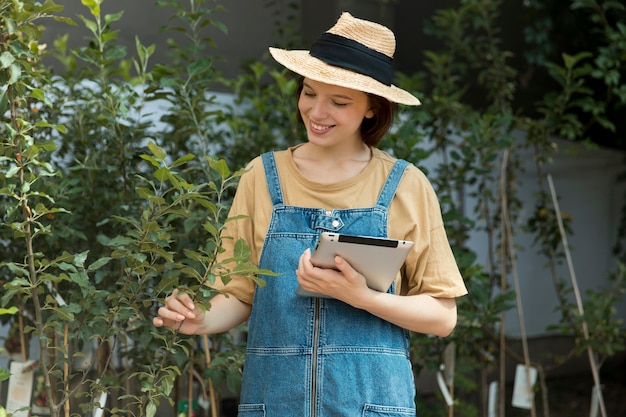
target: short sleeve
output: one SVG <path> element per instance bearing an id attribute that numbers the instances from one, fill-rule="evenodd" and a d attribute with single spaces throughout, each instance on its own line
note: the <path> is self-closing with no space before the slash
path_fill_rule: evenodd
<path id="1" fill-rule="evenodd" d="M 467 294 L 467 290 L 459 270 L 445 231 L 439 203 L 435 192 L 425 175 L 412 164 L 405 172 L 390 208 L 389 221 L 390 235 L 415 242 L 414 246 L 405 263 L 401 284 L 400 293 L 405 295 L 424 294 L 442 298 L 455 298 Z"/>
<path id="2" fill-rule="evenodd" d="M 258 265 L 260 255 L 266 230 L 259 230 L 259 228 L 266 229 L 267 220 L 263 218 L 271 211 L 271 204 L 268 193 L 261 158 L 255 158 L 247 167 L 248 171 L 241 176 L 229 213 L 229 217 L 238 219 L 227 222 L 222 233 L 222 243 L 224 251 L 218 255 L 217 262 L 223 262 L 233 256 L 235 243 L 242 238 L 250 246 L 251 260 L 254 264 Z M 230 279 L 225 285 L 220 276 L 210 286 L 215 289 L 222 291 L 235 297 L 244 303 L 252 304 L 255 290 L 255 283 L 247 276 L 229 275 Z M 225 270 L 230 270 L 233 265 L 226 262 L 223 266 Z"/>

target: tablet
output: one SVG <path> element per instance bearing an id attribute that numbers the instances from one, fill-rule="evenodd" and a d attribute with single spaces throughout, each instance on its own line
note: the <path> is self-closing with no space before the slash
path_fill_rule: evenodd
<path id="1" fill-rule="evenodd" d="M 334 269 L 334 257 L 338 255 L 344 258 L 353 268 L 364 276 L 369 287 L 377 291 L 386 292 L 391 285 L 397 273 L 403 264 L 414 243 L 410 241 L 364 236 L 357 236 L 326 232 L 322 232 L 311 257 L 312 263 L 317 267 Z M 307 291 L 299 286 L 295 292 L 299 295 L 317 297 L 328 297 L 324 295 Z"/>

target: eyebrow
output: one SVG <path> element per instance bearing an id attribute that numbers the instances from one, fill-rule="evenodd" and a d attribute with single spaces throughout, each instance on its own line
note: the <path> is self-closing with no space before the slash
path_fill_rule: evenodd
<path id="1" fill-rule="evenodd" d="M 334 94 L 330 97 L 354 101 L 354 97 L 349 96 L 341 94 Z M 304 83 L 303 81 L 303 86 L 307 88 L 311 89 L 315 91 L 315 89 L 305 81 Z"/>

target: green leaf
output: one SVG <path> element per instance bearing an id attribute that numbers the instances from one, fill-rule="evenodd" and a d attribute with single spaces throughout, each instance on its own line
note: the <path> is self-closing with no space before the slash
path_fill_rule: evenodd
<path id="1" fill-rule="evenodd" d="M 68 272 L 76 272 L 77 270 L 75 266 L 71 264 L 64 262 L 59 262 L 57 265 L 57 267 L 63 271 Z"/>
<path id="2" fill-rule="evenodd" d="M 16 165 L 11 165 L 5 173 L 5 178 L 13 178 L 20 170 L 20 168 Z"/>
<path id="3" fill-rule="evenodd" d="M 209 161 L 210 167 L 214 170 L 223 178 L 225 178 L 229 176 L 231 171 L 230 170 L 225 160 L 221 159 L 220 160 L 210 159 Z"/>
<path id="4" fill-rule="evenodd" d="M 187 70 L 190 76 L 196 76 L 201 74 L 207 71 L 212 68 L 212 60 L 209 58 L 198 59 L 198 60 L 194 61 L 189 65 Z"/>
<path id="5" fill-rule="evenodd" d="M 63 23 L 66 24 L 70 26 L 77 26 L 77 24 L 75 21 L 68 17 L 58 16 L 52 16 L 53 20 L 54 20 L 57 22 Z"/>
<path id="6" fill-rule="evenodd" d="M 35 99 L 43 102 L 47 104 L 46 105 L 50 106 L 53 104 L 46 98 L 45 93 L 42 89 L 37 88 L 32 90 L 29 96 Z"/>
<path id="7" fill-rule="evenodd" d="M 574 55 L 573 56 L 563 52 L 562 57 L 566 68 L 570 69 L 574 67 L 576 64 L 582 60 L 593 56 L 591 52 L 584 51 L 578 53 Z"/>
<path id="8" fill-rule="evenodd" d="M 11 375 L 9 371 L 3 368 L 0 368 L 0 382 L 4 381 L 9 379 Z M 0 407 L 0 417 L 7 417 L 7 413 L 5 409 L 1 406 Z"/>
<path id="9" fill-rule="evenodd" d="M 87 270 L 90 272 L 97 270 L 108 264 L 111 260 L 113 258 L 107 257 L 103 257 L 90 264 Z"/>
<path id="10" fill-rule="evenodd" d="M 170 177 L 170 172 L 168 168 L 162 167 L 155 171 L 154 176 L 158 181 L 163 182 L 167 181 Z"/>
<path id="11" fill-rule="evenodd" d="M 82 272 L 72 273 L 69 274 L 70 277 L 72 282 L 76 283 L 79 287 L 83 288 L 87 288 L 89 285 L 89 278 L 86 273 L 83 270 Z"/>
<path id="12" fill-rule="evenodd" d="M 78 15 L 79 17 L 82 21 L 85 26 L 95 35 L 97 35 L 98 31 L 98 27 L 96 22 L 88 19 L 81 15 Z M 85 0 L 83 0 L 84 3 Z"/>
<path id="13" fill-rule="evenodd" d="M 38 9 L 38 12 L 42 14 L 54 14 L 62 11 L 63 10 L 63 6 L 56 4 L 54 1 L 50 0 L 46 0 L 42 6 Z"/>
<path id="14" fill-rule="evenodd" d="M 20 66 L 16 63 L 14 63 L 9 66 L 9 78 L 7 82 L 7 84 L 15 84 L 19 79 L 21 74 L 21 70 Z"/>
<path id="15" fill-rule="evenodd" d="M 176 277 L 165 277 L 159 280 L 154 288 L 155 294 L 169 293 L 177 286 L 179 281 Z M 194 268 L 189 268 L 192 269 Z"/>
<path id="16" fill-rule="evenodd" d="M 99 17 L 101 12 L 100 9 L 100 5 L 102 0 L 81 0 L 82 4 L 88 7 L 91 13 L 94 17 Z"/>
<path id="17" fill-rule="evenodd" d="M 109 25 L 111 23 L 120 20 L 124 12 L 123 10 L 119 12 L 112 14 L 107 14 L 104 16 L 104 20 L 105 24 Z"/>
<path id="18" fill-rule="evenodd" d="M 196 158 L 194 154 L 187 154 L 182 157 L 178 158 L 177 160 L 172 163 L 171 167 L 177 167 L 186 163 Z"/>
<path id="19" fill-rule="evenodd" d="M 56 312 L 60 319 L 65 321 L 70 322 L 74 321 L 74 314 L 73 314 L 66 309 L 61 307 L 56 307 L 52 309 Z"/>
<path id="20" fill-rule="evenodd" d="M 61 133 L 65 133 L 67 132 L 67 128 L 63 125 L 54 125 L 49 123 L 45 121 L 39 121 L 34 124 L 34 126 L 39 127 L 51 128 L 56 130 L 60 132 Z M 52 150 L 56 149 L 56 145 L 54 144 L 50 144 L 47 146 L 49 146 L 48 150 Z M 53 148 L 50 147 L 53 146 Z"/>
<path id="21" fill-rule="evenodd" d="M 84 267 L 84 264 L 87 257 L 89 253 L 88 249 L 87 251 L 82 252 L 74 256 L 73 265 L 80 268 Z"/>
<path id="22" fill-rule="evenodd" d="M 0 308 L 0 315 L 12 314 L 16 314 L 18 312 L 18 308 L 16 307 L 11 307 L 7 309 L 4 308 Z"/>
<path id="23" fill-rule="evenodd" d="M 161 166 L 160 162 L 158 161 L 153 157 L 149 155 L 142 154 L 141 156 L 140 154 L 140 158 L 148 162 L 152 165 L 157 168 Z"/>
<path id="24" fill-rule="evenodd" d="M 154 197 L 154 191 L 148 188 L 144 187 L 137 187 L 135 190 L 139 198 L 144 199 L 148 199 L 152 197 Z"/>
<path id="25" fill-rule="evenodd" d="M 133 243 L 133 241 L 131 238 L 123 236 L 117 236 L 112 239 L 108 241 L 107 246 L 111 247 L 124 246 Z"/>
<path id="26" fill-rule="evenodd" d="M 164 160 L 166 156 L 166 152 L 154 142 L 148 142 L 148 147 L 151 152 L 157 159 L 157 160 L 162 161 Z"/>
<path id="27" fill-rule="evenodd" d="M 213 26 L 217 27 L 217 28 L 225 34 L 228 34 L 228 27 L 224 24 L 222 22 L 216 21 L 212 21 Z"/>
<path id="28" fill-rule="evenodd" d="M 149 400 L 149 401 L 146 407 L 145 413 L 146 417 L 154 417 L 156 414 L 157 409 L 156 405 L 153 400 Z"/>
<path id="29" fill-rule="evenodd" d="M 15 57 L 10 52 L 6 51 L 4 51 L 0 56 L 0 68 L 4 69 L 9 67 L 9 66 L 15 62 Z"/>

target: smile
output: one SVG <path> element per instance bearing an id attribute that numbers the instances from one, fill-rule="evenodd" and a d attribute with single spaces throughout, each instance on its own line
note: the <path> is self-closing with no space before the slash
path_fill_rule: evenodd
<path id="1" fill-rule="evenodd" d="M 322 133 L 329 130 L 334 126 L 332 125 L 324 125 L 315 123 L 311 121 L 310 122 L 310 126 L 313 131 L 317 132 Z"/>

